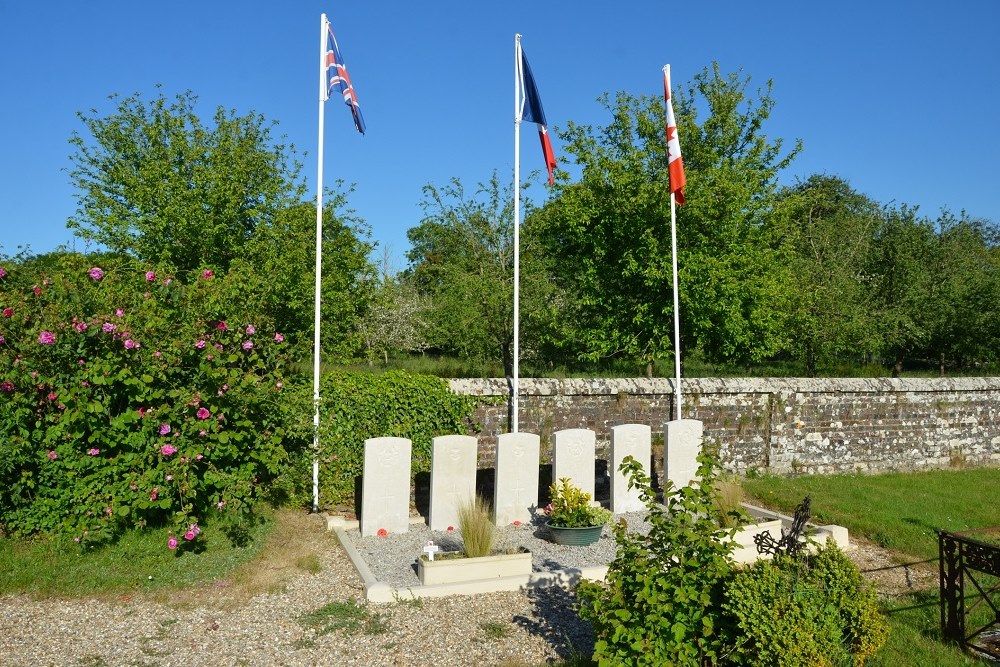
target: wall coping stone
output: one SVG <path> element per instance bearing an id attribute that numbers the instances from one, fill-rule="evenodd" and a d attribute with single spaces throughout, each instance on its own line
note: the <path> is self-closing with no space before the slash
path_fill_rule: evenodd
<path id="1" fill-rule="evenodd" d="M 948 378 L 681 378 L 682 394 L 799 393 L 854 393 L 1000 391 L 1000 377 L 956 377 Z M 519 395 L 538 396 L 628 395 L 674 395 L 674 380 L 670 378 L 578 378 L 563 379 L 544 378 L 521 378 L 519 382 Z M 447 380 L 455 394 L 473 396 L 507 396 L 510 390 L 507 378 L 464 378 Z"/>

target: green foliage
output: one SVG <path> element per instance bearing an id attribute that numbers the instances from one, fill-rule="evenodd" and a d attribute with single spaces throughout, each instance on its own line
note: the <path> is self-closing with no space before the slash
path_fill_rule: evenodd
<path id="1" fill-rule="evenodd" d="M 491 555 L 496 541 L 496 526 L 492 518 L 492 512 L 488 503 L 477 495 L 472 501 L 460 504 L 457 509 L 458 525 L 463 541 L 463 551 L 466 556 L 471 558 Z"/>
<path id="2" fill-rule="evenodd" d="M 364 441 L 369 438 L 388 437 L 404 437 L 412 440 L 412 473 L 430 470 L 432 438 L 439 435 L 466 433 L 471 425 L 471 415 L 479 399 L 455 395 L 441 378 L 392 371 L 381 374 L 337 372 L 325 374 L 321 382 L 321 425 L 319 434 L 320 496 L 326 504 L 353 503 L 356 483 L 363 471 Z M 312 439 L 312 391 L 301 385 L 294 396 L 289 396 L 287 405 L 295 412 L 290 425 L 297 437 Z M 309 479 L 313 451 L 309 450 L 293 461 L 299 482 Z M 312 491 L 298 486 L 299 500 L 305 500 Z"/>
<path id="3" fill-rule="evenodd" d="M 735 618 L 732 642 L 736 647 L 727 658 L 735 665 L 804 667 L 850 664 L 861 665 L 882 646 L 888 634 L 888 625 L 879 612 L 876 593 L 872 585 L 864 580 L 858 568 L 833 544 L 819 548 L 816 554 L 796 558 L 780 555 L 773 560 L 760 560 L 735 574 L 726 587 L 725 611 Z"/>
<path id="4" fill-rule="evenodd" d="M 248 305 L 280 322 L 291 343 L 312 352 L 315 309 L 316 215 L 314 203 L 302 203 L 279 211 L 269 224 L 259 226 L 254 236 L 230 267 L 228 273 L 238 273 L 245 289 L 243 296 Z M 373 246 L 369 239 L 369 230 L 347 207 L 348 190 L 327 191 L 324 198 L 321 288 L 321 343 L 324 359 L 330 362 L 340 362 L 357 357 L 363 343 L 358 331 L 361 320 L 370 307 L 374 285 L 374 269 L 368 258 Z"/>
<path id="5" fill-rule="evenodd" d="M 549 491 L 551 502 L 545 509 L 550 525 L 560 527 L 575 528 L 602 525 L 608 522 L 613 515 L 609 510 L 591 503 L 591 494 L 585 492 L 571 483 L 569 478 L 564 477 L 551 484 Z"/>
<path id="6" fill-rule="evenodd" d="M 287 344 L 269 319 L 244 307 L 239 298 L 243 285 L 206 269 L 190 277 L 191 284 L 115 256 L 105 256 L 99 267 L 85 256 L 69 254 L 53 258 L 53 266 L 38 272 L 13 268 L 0 281 L 0 302 L 8 315 L 0 318 L 0 467 L 0 525 L 13 535 L 63 533 L 84 545 L 111 540 L 129 528 L 168 526 L 173 546 L 196 549 L 200 523 L 212 516 L 212 523 L 246 532 L 255 503 L 268 496 L 271 484 L 280 478 L 291 451 L 303 443 L 286 437 L 286 404 L 281 400 Z"/>
<path id="7" fill-rule="evenodd" d="M 78 114 L 92 137 L 89 141 L 75 132 L 71 142 L 77 152 L 71 156 L 75 166 L 70 176 L 78 191 L 79 212 L 69 223 L 80 235 L 120 253 L 130 253 L 147 263 L 164 264 L 188 271 L 209 263 L 224 271 L 261 224 L 266 224 L 278 210 L 295 202 L 305 193 L 292 147 L 271 142 L 270 127 L 263 117 L 252 113 L 242 117 L 219 106 L 209 126 L 204 125 L 194 110 L 198 99 L 189 90 L 170 103 L 163 94 L 146 103 L 137 95 L 120 100 L 114 112 L 102 117 L 95 111 Z"/>
<path id="8" fill-rule="evenodd" d="M 866 196 L 856 193 L 844 180 L 835 177 L 814 175 L 804 181 L 779 193 L 774 217 L 776 225 L 782 229 L 788 265 L 795 280 L 796 289 L 791 292 L 788 303 L 789 351 L 803 363 L 807 375 L 815 377 L 821 364 L 828 363 L 838 355 L 858 349 L 875 350 L 879 344 L 879 319 L 867 281 L 870 277 L 857 269 L 870 263 L 875 232 L 881 223 L 882 213 L 878 205 Z"/>
<path id="9" fill-rule="evenodd" d="M 602 100 L 612 118 L 608 125 L 598 130 L 570 123 L 563 134 L 567 152 L 584 168 L 581 181 L 557 188 L 557 196 L 527 222 L 530 230 L 540 239 L 552 260 L 553 282 L 565 292 L 559 309 L 568 326 L 549 335 L 584 358 L 599 359 L 619 355 L 647 362 L 672 351 L 672 277 L 670 207 L 665 191 L 667 166 L 662 98 L 621 93 Z M 788 279 L 766 216 L 778 174 L 798 152 L 797 148 L 782 156 L 782 141 L 769 139 L 762 130 L 774 104 L 768 89 L 755 101 L 745 92 L 749 82 L 735 75 L 723 76 L 717 66 L 699 73 L 688 93 L 679 93 L 679 133 L 686 166 L 688 203 L 677 210 L 682 335 L 713 358 L 742 361 L 763 359 L 781 349 L 784 338 L 782 314 Z M 695 101 L 701 101 L 710 113 L 698 124 Z"/>
<path id="10" fill-rule="evenodd" d="M 631 457 L 625 458 L 620 469 L 628 476 L 630 487 L 638 488 L 648 513 L 649 530 L 647 534 L 629 532 L 623 521 L 613 527 L 618 549 L 615 559 L 609 566 L 605 584 L 582 582 L 578 589 L 581 617 L 593 623 L 596 639 L 594 656 L 599 665 L 699 665 L 716 662 L 724 649 L 721 606 L 724 584 L 732 569 L 733 532 L 720 529 L 721 518 L 713 502 L 712 491 L 717 465 L 712 455 L 703 450 L 699 457 L 699 481 L 680 489 L 669 486 L 664 490 L 664 506 L 657 503 L 649 477 L 643 473 L 641 465 Z"/>
<path id="11" fill-rule="evenodd" d="M 410 265 L 405 277 L 430 304 L 425 313 L 424 341 L 428 346 L 460 357 L 502 364 L 505 374 L 510 376 L 513 365 L 513 195 L 510 188 L 501 186 L 495 172 L 488 182 L 480 183 L 471 197 L 457 177 L 441 188 L 430 185 L 424 186 L 423 217 L 419 226 L 409 229 L 407 235 L 413 247 L 406 254 Z M 533 247 L 529 238 L 522 238 L 520 249 L 522 326 L 530 329 L 533 311 L 544 308 L 545 277 L 532 268 Z M 522 205 L 526 216 L 532 211 L 527 200 Z"/>

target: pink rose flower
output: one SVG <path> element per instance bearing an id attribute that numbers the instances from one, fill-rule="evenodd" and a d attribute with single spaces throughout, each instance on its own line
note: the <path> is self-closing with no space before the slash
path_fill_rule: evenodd
<path id="1" fill-rule="evenodd" d="M 99 267 L 93 267 L 86 272 L 90 278 L 96 281 L 101 280 L 104 276 L 103 270 Z"/>
<path id="2" fill-rule="evenodd" d="M 56 337 L 54 333 L 47 331 L 42 331 L 39 336 L 38 343 L 45 345 L 51 345 L 55 343 Z"/>
<path id="3" fill-rule="evenodd" d="M 189 530 L 184 534 L 184 538 L 189 541 L 194 540 L 195 536 L 194 532 Z"/>
<path id="4" fill-rule="evenodd" d="M 280 333 L 275 333 L 274 338 L 275 341 L 280 343 L 284 341 L 284 336 Z"/>
<path id="5" fill-rule="evenodd" d="M 216 326 L 216 329 L 220 331 L 224 331 L 228 330 L 228 327 L 225 321 L 219 321 Z"/>
<path id="6" fill-rule="evenodd" d="M 203 420 L 210 417 L 210 411 L 204 407 L 200 407 L 196 413 L 196 417 Z"/>
<path id="7" fill-rule="evenodd" d="M 7 271 L 2 267 L 0 267 L 0 280 L 8 275 Z"/>
<path id="8" fill-rule="evenodd" d="M 81 333 L 87 330 L 88 326 L 86 322 L 81 322 L 76 323 L 75 327 L 78 332 Z"/>
<path id="9" fill-rule="evenodd" d="M 176 453 L 177 449 L 170 445 L 163 445 L 160 450 L 162 455 L 166 456 L 170 456 Z"/>
<path id="10" fill-rule="evenodd" d="M 161 423 L 158 430 L 160 435 L 167 435 L 172 431 L 171 426 L 167 423 Z"/>
<path id="11" fill-rule="evenodd" d="M 123 310 L 119 308 L 120 309 L 116 309 L 115 314 L 117 317 L 121 317 L 124 315 L 124 311 Z"/>
<path id="12" fill-rule="evenodd" d="M 58 454 L 54 451 L 49 450 L 51 451 L 48 451 L 47 455 L 50 460 L 55 460 L 58 458 Z"/>
<path id="13" fill-rule="evenodd" d="M 14 391 L 14 386 L 12 382 L 8 381 L 3 381 L 5 382 L 0 383 L 0 391 L 3 391 L 5 393 L 10 393 Z"/>
<path id="14" fill-rule="evenodd" d="M 35 295 L 40 295 L 42 292 L 41 288 L 36 285 L 36 286 L 33 287 L 33 291 Z"/>
<path id="15" fill-rule="evenodd" d="M 145 274 L 145 278 L 147 282 L 151 282 L 155 281 L 156 277 L 156 275 L 154 271 L 147 271 Z"/>
<path id="16" fill-rule="evenodd" d="M 92 448 L 87 451 L 88 455 L 92 456 L 96 456 L 100 454 L 100 449 L 94 448 Z"/>
<path id="17" fill-rule="evenodd" d="M 137 348 L 138 344 L 130 338 L 126 338 L 123 344 L 126 349 L 132 349 Z"/>
<path id="18" fill-rule="evenodd" d="M 117 329 L 117 325 L 109 322 L 105 322 L 102 326 L 102 331 L 105 333 L 112 333 Z"/>
<path id="19" fill-rule="evenodd" d="M 212 278 L 214 274 L 212 270 L 208 269 L 204 269 L 202 273 L 202 278 L 207 279 Z"/>
<path id="20" fill-rule="evenodd" d="M 166 477 L 166 481 L 168 481 L 168 482 L 173 480 L 173 476 L 168 474 Z"/>
<path id="21" fill-rule="evenodd" d="M 55 401 L 57 398 L 57 394 L 53 392 L 49 393 L 47 397 L 49 401 Z"/>
<path id="22" fill-rule="evenodd" d="M 199 453 L 195 458 L 196 461 L 200 461 L 204 458 L 202 454 Z"/>
<path id="23" fill-rule="evenodd" d="M 256 331 L 255 327 L 252 324 L 247 326 L 245 331 L 247 335 L 254 335 Z"/>
<path id="24" fill-rule="evenodd" d="M 242 349 L 247 350 L 249 350 L 253 348 L 253 342 L 250 340 L 246 340 L 242 345 Z"/>
<path id="25" fill-rule="evenodd" d="M 13 316 L 14 312 L 12 308 L 4 308 L 2 312 L 3 317 L 8 317 L 8 318 Z"/>
<path id="26" fill-rule="evenodd" d="M 195 343 L 195 347 L 199 349 L 203 349 L 205 347 L 206 343 L 204 340 L 200 340 Z"/>
<path id="27" fill-rule="evenodd" d="M 178 545 L 178 540 L 174 537 L 172 537 L 168 539 L 167 543 L 168 549 L 172 550 L 176 549 Z"/>

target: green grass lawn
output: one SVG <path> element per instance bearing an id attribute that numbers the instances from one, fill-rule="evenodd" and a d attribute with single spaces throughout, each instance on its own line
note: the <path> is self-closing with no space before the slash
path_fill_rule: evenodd
<path id="1" fill-rule="evenodd" d="M 1000 505 L 997 501 L 997 493 L 1000 489 L 1000 469 L 971 468 L 959 470 L 941 470 L 873 475 L 814 475 L 783 478 L 768 476 L 744 479 L 743 487 L 752 502 L 790 513 L 806 495 L 810 495 L 814 523 L 823 524 L 834 523 L 848 527 L 852 535 L 862 536 L 885 548 L 920 559 L 937 558 L 937 529 L 957 531 L 1000 526 Z"/>
<path id="2" fill-rule="evenodd" d="M 1000 506 L 995 499 L 1000 486 L 1000 469 L 970 468 L 873 475 L 839 475 L 782 477 L 766 476 L 744 479 L 743 487 L 751 503 L 791 513 L 806 495 L 810 495 L 814 522 L 820 524 L 834 523 L 847 527 L 852 538 L 863 537 L 895 552 L 901 561 L 937 559 L 938 551 L 936 530 L 961 531 L 1000 526 Z M 993 664 L 967 654 L 941 641 L 938 588 L 886 601 L 883 607 L 892 629 L 886 646 L 867 664 L 880 667 L 942 667 Z"/>
<path id="3" fill-rule="evenodd" d="M 236 547 L 220 532 L 207 525 L 199 537 L 205 547 L 204 552 L 179 554 L 166 548 L 166 536 L 163 530 L 148 530 L 128 532 L 115 544 L 86 550 L 67 538 L 54 538 L 34 541 L 0 537 L 0 594 L 28 594 L 37 598 L 52 597 L 74 597 L 127 594 L 142 591 L 174 590 L 202 585 L 224 577 L 240 565 L 253 559 L 258 555 L 273 524 L 273 520 L 267 519 L 255 527 L 248 547 Z"/>

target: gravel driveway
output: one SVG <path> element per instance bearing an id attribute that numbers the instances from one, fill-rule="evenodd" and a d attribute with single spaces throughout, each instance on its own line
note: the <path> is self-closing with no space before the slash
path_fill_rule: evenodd
<path id="1" fill-rule="evenodd" d="M 260 594 L 239 605 L 226 604 L 226 591 L 221 587 L 215 600 L 210 591 L 203 601 L 194 603 L 187 599 L 163 602 L 128 596 L 112 600 L 33 600 L 24 596 L 0 598 L 0 663 L 3 667 L 54 666 L 123 666 L 164 667 L 183 665 L 208 666 L 312 665 L 417 666 L 475 666 L 535 667 L 550 659 L 571 654 L 567 641 L 589 655 L 593 642 L 591 629 L 574 615 L 569 594 L 554 589 L 535 593 L 497 593 L 365 606 L 369 622 L 366 627 L 321 634 L 301 616 L 335 602 L 364 604 L 360 579 L 332 533 L 320 540 L 320 570 L 315 575 L 298 570 L 287 579 L 281 592 Z"/>

